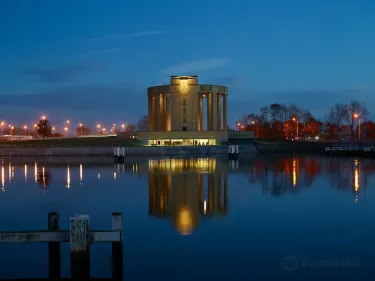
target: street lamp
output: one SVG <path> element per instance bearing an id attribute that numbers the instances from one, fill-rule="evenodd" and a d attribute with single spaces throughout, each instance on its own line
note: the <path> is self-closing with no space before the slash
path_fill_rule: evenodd
<path id="1" fill-rule="evenodd" d="M 1 126 L 1 133 L 3 136 L 3 128 L 5 124 L 4 120 L 3 122 L 2 120 L 0 124 Z"/>
<path id="2" fill-rule="evenodd" d="M 67 137 L 68 135 L 68 127 L 64 127 L 64 130 Z"/>
<path id="3" fill-rule="evenodd" d="M 37 124 L 34 124 L 34 137 L 36 137 L 37 128 Z"/>
<path id="4" fill-rule="evenodd" d="M 125 131 L 125 124 L 122 124 L 121 126 L 123 130 L 124 133 Z"/>
<path id="5" fill-rule="evenodd" d="M 46 120 L 46 116 L 43 115 L 41 118 L 42 120 Z"/>
<path id="6" fill-rule="evenodd" d="M 14 126 L 10 126 L 10 131 L 12 136 L 13 132 Z"/>
<path id="7" fill-rule="evenodd" d="M 27 135 L 27 126 L 26 125 L 24 126 L 25 136 Z"/>
<path id="8" fill-rule="evenodd" d="M 293 117 L 292 120 L 296 122 L 297 126 L 296 131 L 297 142 L 299 139 L 299 123 L 297 119 L 298 118 Z"/>
<path id="9" fill-rule="evenodd" d="M 98 134 L 100 134 L 100 131 L 101 125 L 99 124 L 96 126 L 98 130 L 97 131 Z"/>
<path id="10" fill-rule="evenodd" d="M 361 136 L 361 132 L 360 121 L 360 115 L 356 113 L 352 116 L 356 119 L 358 119 L 358 138 L 360 141 Z"/>
<path id="11" fill-rule="evenodd" d="M 80 130 L 80 134 L 82 137 L 83 129 L 83 124 L 81 123 L 79 124 Z"/>

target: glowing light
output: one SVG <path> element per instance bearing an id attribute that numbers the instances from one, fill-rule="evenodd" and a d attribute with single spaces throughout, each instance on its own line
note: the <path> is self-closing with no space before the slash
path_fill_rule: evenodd
<path id="1" fill-rule="evenodd" d="M 42 167 L 42 178 L 43 186 L 46 187 L 46 182 L 45 169 L 46 168 Z"/>
<path id="2" fill-rule="evenodd" d="M 207 202 L 208 201 L 204 200 L 204 207 L 203 205 L 204 209 L 204 214 L 208 213 L 207 212 Z"/>
<path id="3" fill-rule="evenodd" d="M 356 113 L 352 116 L 355 118 L 359 118 L 359 114 Z"/>
<path id="4" fill-rule="evenodd" d="M 114 180 L 116 181 L 117 174 L 118 173 L 114 172 Z"/>
<path id="5" fill-rule="evenodd" d="M 70 168 L 68 165 L 67 170 L 66 182 L 66 186 L 69 190 L 71 186 L 71 179 L 70 172 Z"/>
<path id="6" fill-rule="evenodd" d="M 101 177 L 100 174 L 97 174 L 98 179 L 100 180 Z"/>
<path id="7" fill-rule="evenodd" d="M 37 163 L 35 163 L 34 168 L 34 180 L 36 184 L 38 181 L 38 177 L 37 173 L 38 175 L 38 170 Z"/>
<path id="8" fill-rule="evenodd" d="M 9 184 L 11 182 L 12 178 L 12 169 L 11 164 L 10 162 L 8 168 L 8 172 Z"/>
<path id="9" fill-rule="evenodd" d="M 26 164 L 24 167 L 24 175 L 25 183 L 27 183 L 27 172 L 28 168 Z"/>
<path id="10" fill-rule="evenodd" d="M 293 158 L 292 167 L 293 184 L 293 188 L 296 187 L 297 183 L 297 162 L 296 158 Z"/>
<path id="11" fill-rule="evenodd" d="M 355 167 L 356 167 L 354 171 L 354 189 L 357 194 L 360 188 L 360 178 L 359 167 L 358 168 L 359 163 L 358 160 L 355 160 L 354 163 Z"/>
<path id="12" fill-rule="evenodd" d="M 79 173 L 80 171 L 80 182 L 84 181 L 83 180 L 83 166 L 84 165 L 80 164 Z"/>
<path id="13" fill-rule="evenodd" d="M 2 190 L 4 193 L 5 189 L 5 170 L 3 165 L 1 168 L 1 178 Z"/>
<path id="14" fill-rule="evenodd" d="M 46 116 L 42 116 L 41 118 L 42 120 L 46 120 Z"/>
<path id="15" fill-rule="evenodd" d="M 178 221 L 177 219 L 178 224 L 178 228 L 179 232 L 183 235 L 188 235 L 192 233 L 193 225 L 193 220 L 191 212 L 188 208 L 184 207 L 183 207 L 179 210 L 178 215 Z"/>

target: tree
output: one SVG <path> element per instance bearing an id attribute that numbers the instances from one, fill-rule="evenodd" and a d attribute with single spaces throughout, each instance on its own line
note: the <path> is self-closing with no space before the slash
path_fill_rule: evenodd
<path id="1" fill-rule="evenodd" d="M 348 109 L 347 105 L 339 103 L 337 103 L 330 109 L 327 122 L 335 126 L 336 137 L 337 136 L 338 138 L 340 128 L 342 127 L 343 123 L 347 117 L 348 113 Z"/>
<path id="2" fill-rule="evenodd" d="M 40 136 L 44 139 L 46 137 L 50 136 L 52 131 L 52 126 L 51 128 L 49 121 L 47 119 L 44 119 L 40 120 L 38 125 L 37 127 L 37 131 Z"/>
<path id="3" fill-rule="evenodd" d="M 126 127 L 126 132 L 134 132 L 136 129 L 136 125 L 132 124 L 128 124 Z"/>
<path id="4" fill-rule="evenodd" d="M 137 131 L 147 131 L 148 129 L 148 117 L 149 116 L 145 115 L 143 116 L 142 116 L 138 122 L 136 127 Z"/>
<path id="5" fill-rule="evenodd" d="M 310 117 L 307 121 L 305 125 L 304 132 L 306 136 L 313 137 L 318 135 L 321 129 L 321 122 L 320 122 L 313 117 Z"/>

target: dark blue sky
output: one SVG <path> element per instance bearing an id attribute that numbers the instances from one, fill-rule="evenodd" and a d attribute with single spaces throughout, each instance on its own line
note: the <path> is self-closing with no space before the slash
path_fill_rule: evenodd
<path id="1" fill-rule="evenodd" d="M 337 102 L 347 102 L 354 98 L 366 102 L 370 110 L 375 106 L 374 90 L 375 86 L 375 1 L 371 0 L 296 0 L 228 1 L 224 0 L 154 1 L 134 0 L 120 1 L 0 0 L 0 96 L 0 118 L 13 123 L 31 123 L 42 114 L 47 114 L 54 123 L 61 123 L 64 118 L 86 123 L 136 121 L 140 115 L 147 113 L 146 87 L 169 82 L 169 75 L 196 74 L 201 83 L 223 84 L 229 86 L 229 116 L 231 122 L 245 113 L 258 111 L 259 107 L 273 102 L 292 103 L 308 108 L 319 117 L 323 118 L 329 107 Z"/>

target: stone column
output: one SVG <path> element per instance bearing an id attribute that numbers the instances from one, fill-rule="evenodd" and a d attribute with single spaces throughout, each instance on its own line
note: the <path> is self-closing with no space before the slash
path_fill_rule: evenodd
<path id="1" fill-rule="evenodd" d="M 198 131 L 202 131 L 203 129 L 203 97 L 200 95 L 198 99 Z"/>
<path id="2" fill-rule="evenodd" d="M 213 129 L 213 94 L 212 92 L 207 94 L 207 129 L 208 131 L 212 131 Z"/>
<path id="3" fill-rule="evenodd" d="M 152 95 L 149 95 L 148 98 L 148 131 L 154 131 L 154 114 L 155 110 L 154 105 L 155 107 L 154 98 Z"/>
<path id="4" fill-rule="evenodd" d="M 166 97 L 165 100 L 165 112 L 166 122 L 166 126 L 165 130 L 167 131 L 171 131 L 171 112 L 170 103 L 171 101 L 169 97 Z"/>
<path id="5" fill-rule="evenodd" d="M 164 100 L 164 96 L 161 92 L 159 96 L 159 117 L 158 131 L 163 131 L 164 129 Z"/>
<path id="6" fill-rule="evenodd" d="M 228 122 L 227 119 L 227 94 L 223 94 L 223 129 L 225 130 L 229 129 L 227 127 Z"/>
<path id="7" fill-rule="evenodd" d="M 218 130 L 221 130 L 222 128 L 222 121 L 221 123 L 222 116 L 221 103 L 221 99 L 222 95 L 219 93 L 217 93 L 216 96 L 216 111 L 217 109 L 216 113 L 217 123 L 216 125 Z"/>

